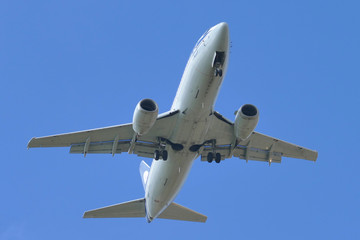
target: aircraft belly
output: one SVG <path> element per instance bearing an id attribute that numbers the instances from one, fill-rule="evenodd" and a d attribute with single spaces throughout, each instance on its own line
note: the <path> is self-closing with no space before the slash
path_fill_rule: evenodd
<path id="1" fill-rule="evenodd" d="M 212 108 L 217 96 L 223 77 L 215 77 L 214 74 L 215 69 L 212 63 L 217 48 L 211 47 L 201 46 L 197 55 L 190 58 L 185 70 L 176 96 L 172 108 L 174 110 L 180 109 L 180 111 L 187 113 L 192 111 L 198 115 L 203 115 L 200 113 L 209 114 Z M 224 74 L 226 71 L 226 66 L 224 66 Z"/>
<path id="2" fill-rule="evenodd" d="M 213 110 L 213 103 L 218 91 L 221 81 L 213 76 L 211 68 L 207 69 L 207 74 L 202 73 L 197 70 L 196 66 L 189 67 L 184 75 L 181 88 L 181 98 L 177 99 L 173 106 L 174 109 L 180 109 L 180 114 L 174 129 L 169 140 L 175 143 L 182 144 L 188 147 L 194 144 L 202 144 L 209 128 L 209 117 Z"/>
<path id="3" fill-rule="evenodd" d="M 157 217 L 171 203 L 179 192 L 187 177 L 191 168 L 193 161 L 199 154 L 185 150 L 179 151 L 175 151 L 171 149 L 168 149 L 168 158 L 165 162 L 164 160 L 153 161 L 149 175 L 148 182 L 146 189 L 146 208 L 151 217 Z"/>
<path id="4" fill-rule="evenodd" d="M 226 39 L 221 39 L 215 38 L 202 43 L 196 47 L 188 62 L 171 109 L 180 111 L 176 123 L 168 140 L 172 143 L 184 145 L 182 150 L 174 150 L 171 144 L 165 145 L 168 152 L 168 160 L 163 160 L 153 161 L 150 171 L 146 189 L 146 209 L 150 217 L 154 218 L 160 215 L 173 201 L 183 185 L 186 179 L 195 158 L 199 155 L 199 151 L 193 152 L 189 149 L 195 150 L 190 146 L 203 144 L 209 128 L 214 104 L 227 68 L 227 60 L 225 59 L 222 66 L 223 74 L 219 75 L 217 67 L 214 63 L 217 51 L 224 51 L 227 59 L 228 54 L 228 40 L 226 35 Z"/>
<path id="5" fill-rule="evenodd" d="M 178 117 L 183 119 L 179 119 L 171 135 L 170 140 L 171 142 L 182 144 L 187 151 L 189 149 L 188 148 L 194 144 L 199 144 L 203 143 L 204 140 L 210 125 L 209 119 L 209 115 L 205 117 L 199 121 L 198 120 L 182 118 L 183 116 Z"/>

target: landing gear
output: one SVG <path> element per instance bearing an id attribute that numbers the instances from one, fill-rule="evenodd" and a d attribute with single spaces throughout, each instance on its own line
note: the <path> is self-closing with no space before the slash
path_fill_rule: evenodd
<path id="1" fill-rule="evenodd" d="M 225 52 L 217 51 L 216 50 L 214 60 L 212 65 L 215 69 L 214 75 L 216 76 L 214 77 L 222 77 L 223 73 L 222 67 L 224 66 L 225 58 Z"/>
<path id="2" fill-rule="evenodd" d="M 165 162 L 168 158 L 168 152 L 167 150 L 163 150 L 159 151 L 160 150 L 155 150 L 154 155 L 154 159 L 156 160 L 163 159 Z"/>
<path id="3" fill-rule="evenodd" d="M 220 163 L 221 161 L 221 154 L 217 152 L 216 154 L 216 140 L 212 140 L 208 142 L 211 142 L 212 147 L 212 151 L 209 152 L 207 156 L 207 160 L 210 164 L 214 159 L 216 163 Z"/>
<path id="4" fill-rule="evenodd" d="M 222 77 L 222 73 L 223 73 L 222 69 L 216 68 L 215 70 L 215 74 L 216 78 L 217 76 Z"/>
<path id="5" fill-rule="evenodd" d="M 159 138 L 159 150 L 155 150 L 154 153 L 154 159 L 156 160 L 163 159 L 165 162 L 168 158 L 168 152 L 169 151 L 165 150 L 166 144 L 166 139 Z"/>
<path id="6" fill-rule="evenodd" d="M 210 164 L 211 163 L 213 162 L 214 159 L 216 163 L 220 163 L 221 161 L 221 154 L 219 153 L 214 154 L 213 152 L 209 152 L 207 156 L 207 160 Z"/>

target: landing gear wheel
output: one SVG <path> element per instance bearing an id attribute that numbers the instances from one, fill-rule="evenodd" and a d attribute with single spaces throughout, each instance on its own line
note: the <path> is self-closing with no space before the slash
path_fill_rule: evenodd
<path id="1" fill-rule="evenodd" d="M 154 154 L 154 158 L 155 160 L 159 160 L 160 156 L 160 151 L 159 150 L 155 150 Z"/>
<path id="2" fill-rule="evenodd" d="M 220 153 L 216 153 L 215 160 L 216 163 L 220 163 L 221 159 L 221 154 Z"/>
<path id="3" fill-rule="evenodd" d="M 168 158 L 168 154 L 167 150 L 163 150 L 162 155 L 163 160 L 166 161 Z"/>
<path id="4" fill-rule="evenodd" d="M 217 77 L 218 76 L 222 77 L 222 72 L 223 74 L 222 69 L 218 69 L 218 67 L 215 71 L 215 76 Z"/>
<path id="5" fill-rule="evenodd" d="M 207 156 L 207 160 L 210 164 L 212 162 L 214 157 L 212 152 L 209 152 Z"/>

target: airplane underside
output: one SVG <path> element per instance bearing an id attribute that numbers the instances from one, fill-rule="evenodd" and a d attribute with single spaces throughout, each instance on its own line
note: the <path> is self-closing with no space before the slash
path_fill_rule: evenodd
<path id="1" fill-rule="evenodd" d="M 229 58 L 229 31 L 227 23 L 219 23 L 205 32 L 195 45 L 187 64 L 170 111 L 159 115 L 157 103 L 151 99 L 142 99 L 135 108 L 132 123 L 82 131 L 35 138 L 31 138 L 27 148 L 46 147 L 70 147 L 70 152 L 84 155 L 98 153 L 115 155 L 125 152 L 153 160 L 150 168 L 143 160 L 140 165 L 140 173 L 145 193 L 144 197 L 139 199 L 92 210 L 84 213 L 84 218 L 100 218 L 145 217 L 150 222 L 157 218 L 202 222 L 207 220 L 206 216 L 182 206 L 173 202 L 183 185 L 189 173 L 195 159 L 199 157 L 203 161 L 220 163 L 224 159 L 234 158 L 267 162 L 269 166 L 273 163 L 280 163 L 283 156 L 316 161 L 318 152 L 262 134 L 255 131 L 259 118 L 259 110 L 252 104 L 243 104 L 236 113 L 234 121 L 229 120 L 214 110 L 214 105 L 227 70 Z"/>

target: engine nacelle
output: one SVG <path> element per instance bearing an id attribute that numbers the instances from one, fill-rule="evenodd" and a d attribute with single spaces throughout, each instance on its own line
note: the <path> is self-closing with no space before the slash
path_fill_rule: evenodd
<path id="1" fill-rule="evenodd" d="M 133 117 L 133 130 L 139 135 L 143 135 L 147 133 L 153 126 L 154 125 L 158 115 L 158 106 L 154 100 L 150 99 L 142 99 L 137 105 L 134 112 Z"/>
<path id="2" fill-rule="evenodd" d="M 246 105 L 241 106 L 239 110 L 237 111 L 234 126 L 235 135 L 237 139 L 242 140 L 246 140 L 251 134 L 254 130 L 257 125 L 259 118 L 259 113 L 257 108 L 253 105 L 249 104 L 244 104 Z"/>

